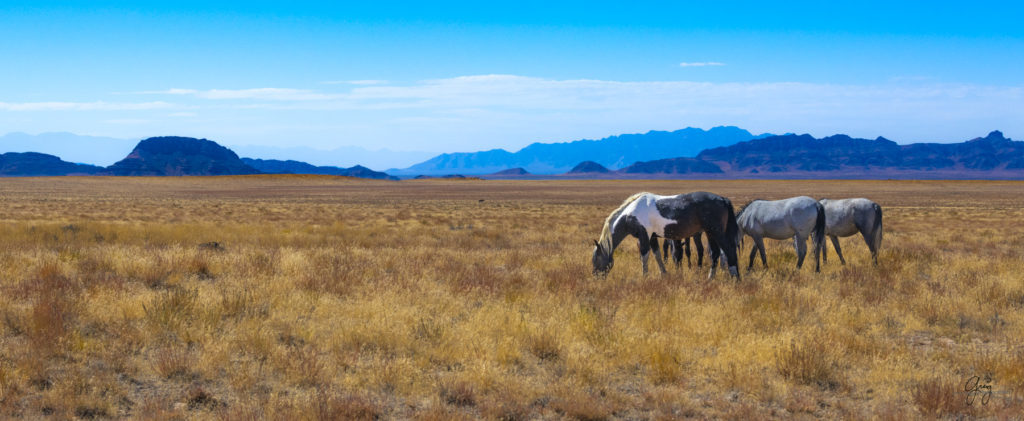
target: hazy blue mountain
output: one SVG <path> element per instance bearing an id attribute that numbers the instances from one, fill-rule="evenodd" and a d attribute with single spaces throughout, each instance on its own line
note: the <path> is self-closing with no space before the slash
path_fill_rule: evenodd
<path id="1" fill-rule="evenodd" d="M 283 147 L 240 145 L 230 145 L 230 148 L 241 156 L 266 159 L 281 160 L 290 160 L 308 163 L 317 166 L 326 166 L 349 167 L 359 165 L 378 170 L 406 167 L 434 156 L 437 153 L 417 151 L 395 151 L 384 149 L 373 151 L 353 146 L 346 146 L 328 150 L 322 150 L 305 147 Z"/>
<path id="2" fill-rule="evenodd" d="M 141 140 L 128 156 L 107 168 L 105 174 L 125 176 L 169 176 L 192 175 L 233 175 L 256 174 L 260 172 L 244 163 L 233 151 L 210 140 L 185 137 L 165 136 Z"/>
<path id="3" fill-rule="evenodd" d="M 292 160 L 285 160 L 241 158 L 244 163 L 264 173 L 273 174 L 313 174 L 346 176 L 363 178 L 396 180 L 398 179 L 382 172 L 375 171 L 365 167 L 358 165 L 348 168 L 342 168 L 331 166 L 316 166 L 308 163 Z"/>
<path id="4" fill-rule="evenodd" d="M 49 176 L 82 175 L 94 174 L 103 170 L 101 167 L 84 164 L 78 164 L 64 161 L 56 156 L 33 152 L 9 152 L 0 154 L 0 176 Z"/>
<path id="5" fill-rule="evenodd" d="M 466 174 L 489 174 L 509 168 L 521 167 L 533 174 L 552 174 L 565 173 L 582 161 L 589 160 L 611 169 L 623 168 L 636 162 L 679 157 L 692 157 L 704 149 L 733 144 L 755 138 L 750 132 L 736 127 L 724 126 L 706 130 L 690 128 L 670 132 L 662 131 L 652 131 L 642 134 L 625 134 L 597 140 L 581 140 L 559 143 L 534 143 L 514 153 L 502 149 L 465 153 L 445 153 L 405 169 L 391 169 L 388 173 L 405 175 L 418 174 L 447 174 L 456 172 Z"/>
<path id="6" fill-rule="evenodd" d="M 107 166 L 125 157 L 133 148 L 138 141 L 103 137 L 78 135 L 64 132 L 43 133 L 36 135 L 16 132 L 0 136 L 0 152 L 36 152 L 58 156 L 70 162 Z"/>

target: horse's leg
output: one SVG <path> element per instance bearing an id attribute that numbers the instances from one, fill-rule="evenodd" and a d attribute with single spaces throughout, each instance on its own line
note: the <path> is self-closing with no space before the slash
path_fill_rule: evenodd
<path id="1" fill-rule="evenodd" d="M 825 245 L 825 239 L 821 237 L 817 243 L 812 240 L 812 244 L 816 247 L 814 248 L 815 268 L 816 273 L 820 272 L 821 263 L 820 256 L 821 250 Z"/>
<path id="2" fill-rule="evenodd" d="M 874 246 L 873 242 L 871 240 L 871 236 L 869 230 L 864 229 L 860 231 L 871 253 L 873 264 L 877 265 L 877 255 L 878 251 Z"/>
<path id="3" fill-rule="evenodd" d="M 650 238 L 651 246 L 655 251 L 654 256 L 655 254 L 655 259 L 657 263 L 662 274 L 666 274 L 667 272 L 664 263 L 662 255 L 656 251 L 659 249 L 658 244 L 657 236 L 653 236 Z M 664 240 L 665 242 L 670 241 L 668 240 Z"/>
<path id="4" fill-rule="evenodd" d="M 798 258 L 796 266 L 798 270 L 800 269 L 805 258 L 807 250 L 806 242 L 806 238 L 800 238 L 802 237 L 798 234 L 794 236 L 794 243 Z"/>
<path id="5" fill-rule="evenodd" d="M 677 269 L 681 268 L 681 263 L 683 255 L 683 246 L 681 240 L 672 240 L 673 249 L 673 253 L 672 257 Z"/>
<path id="6" fill-rule="evenodd" d="M 701 237 L 701 233 L 699 232 L 692 237 L 694 241 L 694 245 L 696 249 L 697 261 L 697 266 L 702 267 L 703 260 L 704 254 L 704 249 Z"/>
<path id="7" fill-rule="evenodd" d="M 651 250 L 650 244 L 650 240 L 645 236 L 640 236 L 638 239 L 638 247 L 641 257 L 642 267 L 642 271 L 645 276 L 648 271 L 648 260 L 649 254 Z"/>
<path id="8" fill-rule="evenodd" d="M 692 267 L 691 261 L 691 257 L 690 238 L 685 238 L 687 239 L 680 241 L 683 246 L 682 250 L 680 252 L 680 257 L 679 255 L 680 262 L 682 257 L 682 253 L 686 253 L 685 254 L 687 261 L 687 266 L 688 268 Z"/>
<path id="9" fill-rule="evenodd" d="M 754 242 L 754 246 L 759 253 L 763 266 L 767 269 L 766 251 L 764 243 L 762 237 L 756 236 L 752 236 L 753 242 Z M 751 268 L 753 265 L 751 262 Z"/>
<path id="10" fill-rule="evenodd" d="M 752 248 L 750 253 L 749 260 L 748 271 L 753 269 L 755 258 L 758 251 L 758 245 L 756 241 L 753 241 Z"/>
<path id="11" fill-rule="evenodd" d="M 826 242 L 821 245 L 822 253 L 822 260 L 823 264 L 827 264 L 827 242 Z"/>
<path id="12" fill-rule="evenodd" d="M 727 267 L 731 275 L 735 277 L 738 282 L 740 279 L 738 268 L 738 262 L 737 247 L 733 238 L 731 238 L 723 233 L 717 232 L 713 234 L 708 232 L 709 246 L 712 247 L 712 269 L 721 262 L 723 269 Z"/>
<path id="13" fill-rule="evenodd" d="M 710 269 L 709 279 L 713 279 L 715 275 L 718 264 L 717 263 L 721 248 L 720 247 L 713 238 L 713 236 L 708 232 L 708 245 L 711 256 L 709 263 Z"/>
<path id="14" fill-rule="evenodd" d="M 837 236 L 833 235 L 829 235 L 830 239 L 836 250 L 836 252 L 839 257 L 841 264 L 845 265 L 845 260 L 842 254 L 840 244 Z M 827 249 L 827 245 L 822 247 Z"/>

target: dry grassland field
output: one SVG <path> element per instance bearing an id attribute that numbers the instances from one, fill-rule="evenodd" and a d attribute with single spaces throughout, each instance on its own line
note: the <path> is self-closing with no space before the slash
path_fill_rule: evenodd
<path id="1" fill-rule="evenodd" d="M 21 178 L 0 180 L 0 417 L 192 419 L 545 419 L 806 418 L 893 419 L 984 417 L 1020 420 L 1024 405 L 1024 182 L 806 181 L 369 181 L 314 176 L 179 177 L 175 178 Z M 818 198 L 869 197 L 884 207 L 885 236 L 877 268 L 859 236 L 841 239 L 847 265 L 840 266 L 833 250 L 819 275 L 810 264 L 797 271 L 791 241 L 768 241 L 769 267 L 746 271 L 750 239 L 740 254 L 742 283 L 722 273 L 708 281 L 706 268 L 669 267 L 669 274 L 642 276 L 635 240 L 625 240 L 606 279 L 591 275 L 590 255 L 605 218 L 629 195 L 639 191 L 672 194 L 709 190 L 732 199 L 737 209 L 749 200 L 808 195 Z"/>

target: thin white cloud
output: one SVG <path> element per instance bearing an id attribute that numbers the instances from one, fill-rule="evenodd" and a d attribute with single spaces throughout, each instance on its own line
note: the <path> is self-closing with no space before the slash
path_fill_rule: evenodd
<path id="1" fill-rule="evenodd" d="M 320 101 L 340 98 L 338 94 L 327 94 L 305 89 L 277 88 L 250 88 L 248 89 L 214 89 L 206 90 L 184 89 L 171 89 L 160 91 L 147 91 L 135 92 L 139 94 L 172 95 L 185 95 L 203 99 L 220 100 L 261 100 L 284 101 Z"/>
<path id="2" fill-rule="evenodd" d="M 173 89 L 161 90 L 156 90 L 144 91 L 132 92 L 132 94 L 151 95 L 188 95 L 195 94 L 199 91 L 192 89 L 185 89 L 171 88 Z"/>
<path id="3" fill-rule="evenodd" d="M 160 101 L 137 103 L 115 103 L 100 101 L 92 102 L 24 102 L 20 103 L 0 102 L 0 110 L 7 111 L 122 111 L 147 110 L 174 108 L 175 104 Z"/>
<path id="4" fill-rule="evenodd" d="M 385 80 L 369 79 L 364 80 L 349 80 L 327 81 L 321 82 L 321 84 L 334 85 L 350 84 L 351 85 L 380 85 L 389 83 Z"/>
<path id="5" fill-rule="evenodd" d="M 725 63 L 719 62 L 682 62 L 678 65 L 681 67 L 698 67 L 719 66 L 725 66 Z"/>
<path id="6" fill-rule="evenodd" d="M 313 101 L 333 99 L 338 97 L 335 95 L 319 93 L 310 90 L 298 89 L 276 88 L 256 88 L 254 89 L 240 89 L 236 90 L 222 89 L 215 89 L 197 92 L 195 95 L 201 98 L 207 99 L 228 100 L 246 99 L 265 100 L 288 101 Z"/>
<path id="7" fill-rule="evenodd" d="M 105 120 L 106 123 L 118 125 L 145 125 L 153 122 L 152 120 L 146 119 L 111 119 L 109 120 Z"/>

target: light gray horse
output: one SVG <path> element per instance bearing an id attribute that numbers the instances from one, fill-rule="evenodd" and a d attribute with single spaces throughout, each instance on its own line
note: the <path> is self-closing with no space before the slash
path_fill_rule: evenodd
<path id="1" fill-rule="evenodd" d="M 752 237 L 754 245 L 751 251 L 748 270 L 753 267 L 755 256 L 759 250 L 763 265 L 767 267 L 763 238 L 768 238 L 781 240 L 793 238 L 798 258 L 797 269 L 801 268 L 807 251 L 806 239 L 813 234 L 815 265 L 815 271 L 820 272 L 820 252 L 823 245 L 826 217 L 823 206 L 812 198 L 804 196 L 772 201 L 755 199 L 744 207 L 737 215 L 737 222 L 742 233 Z"/>
<path id="2" fill-rule="evenodd" d="M 870 250 L 873 264 L 877 265 L 877 256 L 880 249 L 883 235 L 882 216 L 882 209 L 877 203 L 865 198 L 852 198 L 837 200 L 822 199 L 818 202 L 824 206 L 826 217 L 826 234 L 831 240 L 842 264 L 846 263 L 841 251 L 838 237 L 846 237 L 860 233 Z M 823 245 L 823 261 L 827 261 L 827 245 Z"/>

